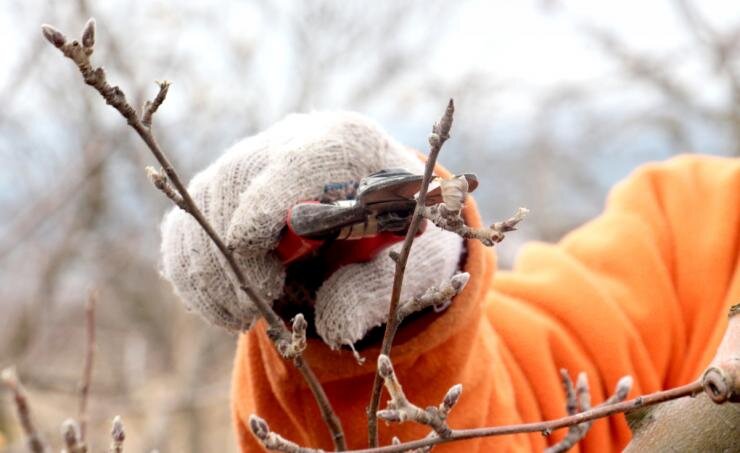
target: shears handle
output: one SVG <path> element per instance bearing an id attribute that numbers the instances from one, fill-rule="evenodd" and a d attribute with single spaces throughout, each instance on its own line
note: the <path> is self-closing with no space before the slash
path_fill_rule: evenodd
<path id="1" fill-rule="evenodd" d="M 310 255 L 321 247 L 327 244 L 324 256 L 334 269 L 347 264 L 371 261 L 380 252 L 395 243 L 402 241 L 405 235 L 394 232 L 383 231 L 376 234 L 360 238 L 343 240 L 337 239 L 333 236 L 322 238 L 311 238 L 301 235 L 297 231 L 305 231 L 303 218 L 296 219 L 293 215 L 309 211 L 307 204 L 315 204 L 319 202 L 305 202 L 297 205 L 288 211 L 286 218 L 286 226 L 276 249 L 276 253 L 285 266 Z M 424 221 L 418 235 L 422 234 L 426 226 Z"/>

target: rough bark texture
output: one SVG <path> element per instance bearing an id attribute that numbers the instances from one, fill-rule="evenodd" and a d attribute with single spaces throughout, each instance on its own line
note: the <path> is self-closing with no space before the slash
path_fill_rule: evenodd
<path id="1" fill-rule="evenodd" d="M 624 452 L 664 451 L 677 452 L 696 452 L 700 451 L 723 452 L 740 452 L 740 405 L 733 396 L 723 404 L 717 404 L 710 399 L 706 392 L 692 398 L 683 398 L 632 412 L 626 415 L 634 437 Z M 740 303 L 730 308 L 728 325 L 716 355 L 710 366 L 728 370 L 732 369 L 728 364 L 740 362 Z M 734 374 L 727 382 L 731 389 L 734 385 L 734 395 L 738 394 L 738 378 Z"/>
<path id="2" fill-rule="evenodd" d="M 676 452 L 731 452 L 738 451 L 740 443 L 740 404 L 730 403 L 720 405 L 714 404 L 704 392 L 695 397 L 675 400 L 628 414 L 628 420 L 634 435 L 633 439 L 624 451 L 631 452 L 665 451 Z"/>

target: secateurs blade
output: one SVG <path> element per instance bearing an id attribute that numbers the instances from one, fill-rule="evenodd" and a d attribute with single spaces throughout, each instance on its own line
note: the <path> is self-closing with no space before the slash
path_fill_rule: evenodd
<path id="1" fill-rule="evenodd" d="M 323 203 L 313 201 L 300 203 L 292 207 L 287 214 L 286 226 L 277 249 L 278 255 L 285 265 L 308 255 L 329 241 L 346 241 L 343 262 L 361 262 L 370 260 L 382 249 L 403 239 L 409 227 L 422 181 L 422 175 L 416 175 L 402 169 L 388 169 L 371 174 L 361 180 L 354 199 Z M 441 188 L 434 182 L 427 193 L 426 206 L 442 203 Z M 463 174 L 468 183 L 468 191 L 472 192 L 479 184 L 474 174 Z"/>

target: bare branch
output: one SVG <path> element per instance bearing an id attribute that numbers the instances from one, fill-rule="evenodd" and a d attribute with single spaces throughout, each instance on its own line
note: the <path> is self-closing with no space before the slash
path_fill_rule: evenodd
<path id="1" fill-rule="evenodd" d="M 167 81 L 158 81 L 156 82 L 159 87 L 158 93 L 153 101 L 146 100 L 143 111 L 142 123 L 147 127 L 151 128 L 152 118 L 160 106 L 164 101 L 167 95 L 171 82 Z"/>
<path id="2" fill-rule="evenodd" d="M 575 415 L 578 411 L 583 412 L 591 410 L 590 395 L 586 373 L 579 373 L 575 389 L 566 369 L 561 369 L 560 371 L 566 393 L 567 402 L 566 407 L 568 415 Z M 570 426 L 566 437 L 558 443 L 546 449 L 544 453 L 563 453 L 570 449 L 586 435 L 591 426 L 592 422 L 588 421 L 577 425 Z"/>
<path id="3" fill-rule="evenodd" d="M 525 208 L 520 207 L 514 215 L 505 221 L 495 223 L 488 228 L 472 228 L 467 226 L 462 218 L 460 209 L 455 210 L 451 209 L 447 203 L 441 203 L 436 205 L 423 208 L 422 215 L 439 227 L 445 230 L 453 232 L 466 239 L 474 239 L 478 240 L 483 244 L 490 247 L 502 241 L 505 237 L 505 233 L 515 231 L 517 226 L 526 216 L 529 211 Z"/>
<path id="4" fill-rule="evenodd" d="M 515 434 L 540 432 L 547 435 L 557 429 L 573 427 L 612 415 L 659 404 L 665 402 L 699 394 L 704 390 L 704 384 L 701 380 L 682 386 L 645 395 L 626 401 L 622 401 L 630 391 L 632 384 L 632 378 L 628 376 L 618 380 L 614 394 L 603 403 L 592 409 L 553 420 L 505 426 L 452 430 L 448 437 L 441 437 L 435 432 L 420 440 L 402 443 L 393 442 L 391 445 L 364 449 L 350 450 L 346 453 L 395 453 L 413 451 L 426 451 L 435 445 L 476 438 Z M 584 378 L 580 378 L 578 383 L 574 388 L 571 382 L 571 395 L 567 399 L 583 406 L 590 405 L 587 383 Z M 253 415 L 250 419 L 250 428 L 261 441 L 271 434 L 265 421 Z M 447 413 L 454 405 L 459 397 L 459 389 L 453 386 L 445 397 L 441 405 L 435 410 Z M 414 420 L 409 411 L 397 411 L 393 413 L 383 414 L 386 419 L 394 421 Z M 392 375 L 392 366 L 386 355 L 379 359 L 379 371 L 385 376 Z M 405 400 L 397 380 L 391 379 L 389 392 L 400 402 Z M 736 373 L 740 365 L 736 362 L 724 364 L 720 367 L 728 374 Z M 281 451 L 307 453 L 314 453 L 321 450 L 306 449 L 289 442 L 290 448 L 300 448 L 296 450 L 276 450 Z M 251 424 L 256 418 L 258 425 Z"/>
<path id="5" fill-rule="evenodd" d="M 85 310 L 86 328 L 86 342 L 85 355 L 82 376 L 79 390 L 80 394 L 79 407 L 78 413 L 80 441 L 84 443 L 86 434 L 86 429 L 88 418 L 87 410 L 89 397 L 96 346 L 95 333 L 95 310 L 97 302 L 97 291 L 91 290 L 89 295 Z"/>
<path id="6" fill-rule="evenodd" d="M 560 372 L 566 394 L 566 410 L 569 416 L 589 411 L 591 408 L 591 400 L 586 373 L 579 373 L 575 389 L 568 373 L 566 369 L 561 369 Z M 570 426 L 568 433 L 560 442 L 546 449 L 544 453 L 563 453 L 571 449 L 577 443 L 585 437 L 592 424 L 592 420 L 586 422 Z M 610 405 L 623 401 L 627 396 L 632 387 L 633 379 L 629 376 L 625 376 L 618 381 L 613 394 L 598 407 Z"/>
<path id="7" fill-rule="evenodd" d="M 160 173 L 150 175 L 156 185 L 197 221 L 225 258 L 240 287 L 253 302 L 268 325 L 268 334 L 278 350 L 288 350 L 283 344 L 291 344 L 292 336 L 280 318 L 272 309 L 270 305 L 249 286 L 243 273 L 236 262 L 233 251 L 229 249 L 196 205 L 184 184 L 158 143 L 151 129 L 151 118 L 165 99 L 169 86 L 169 82 L 161 82 L 159 91 L 155 99 L 145 105 L 143 119 L 140 119 L 134 108 L 129 103 L 120 87 L 109 85 L 105 73 L 101 67 L 93 68 L 89 57 L 93 53 L 94 35 L 94 21 L 89 21 L 85 28 L 86 42 L 92 46 L 81 45 L 77 40 L 69 42 L 63 34 L 50 25 L 42 25 L 42 34 L 68 58 L 76 64 L 86 83 L 96 89 L 109 105 L 113 106 L 127 121 L 145 143 L 162 167 L 167 179 L 162 179 Z M 323 418 L 331 433 L 336 448 L 340 450 L 347 449 L 341 424 L 318 380 L 302 356 L 291 357 L 293 362 L 306 380 L 316 400 Z M 182 200 L 172 196 L 165 190 L 170 182 Z"/>
<path id="8" fill-rule="evenodd" d="M 380 353 L 389 356 L 394 336 L 398 326 L 397 313 L 406 265 L 414 239 L 421 223 L 423 210 L 425 206 L 427 193 L 438 155 L 444 143 L 448 139 L 453 120 L 454 110 L 454 101 L 450 99 L 443 115 L 439 122 L 434 124 L 429 138 L 430 150 L 416 205 L 410 225 L 397 259 L 395 259 L 396 267 L 388 316 Z M 379 404 L 382 380 L 377 372 L 374 379 L 368 411 L 368 439 L 370 446 L 378 446 L 377 417 L 377 411 Z"/>
<path id="9" fill-rule="evenodd" d="M 48 451 L 48 447 L 40 435 L 36 428 L 31 415 L 30 405 L 24 388 L 19 380 L 15 371 L 13 368 L 5 368 L 0 376 L 0 379 L 5 386 L 13 395 L 17 415 L 23 431 L 27 439 L 29 450 L 33 453 L 44 453 Z"/>
<path id="10" fill-rule="evenodd" d="M 438 407 L 431 406 L 425 409 L 420 408 L 409 401 L 406 396 L 401 385 L 396 376 L 391 362 L 388 356 L 381 354 L 378 359 L 378 372 L 384 380 L 385 386 L 391 398 L 386 409 L 378 411 L 377 417 L 389 422 L 398 422 L 411 421 L 431 427 L 440 438 L 447 438 L 453 433 L 445 421 L 450 411 L 458 401 L 462 391 L 462 384 L 457 384 L 450 388 Z"/>
<path id="11" fill-rule="evenodd" d="M 688 396 L 694 396 L 702 391 L 702 381 L 696 381 L 690 384 L 638 397 L 631 400 L 613 404 L 599 406 L 588 411 L 548 421 L 505 426 L 452 430 L 452 434 L 446 438 L 427 438 L 395 445 L 365 449 L 348 451 L 348 453 L 389 453 L 402 452 L 434 445 L 475 438 L 534 432 L 549 433 L 557 429 L 564 428 L 616 414 Z"/>
<path id="12" fill-rule="evenodd" d="M 434 287 L 429 288 L 424 294 L 413 298 L 400 304 L 397 313 L 398 324 L 400 324 L 407 316 L 430 306 L 435 307 L 435 310 L 442 310 L 448 305 L 450 301 L 462 291 L 466 285 L 470 276 L 466 271 L 455 275 L 444 285 L 440 288 Z"/>

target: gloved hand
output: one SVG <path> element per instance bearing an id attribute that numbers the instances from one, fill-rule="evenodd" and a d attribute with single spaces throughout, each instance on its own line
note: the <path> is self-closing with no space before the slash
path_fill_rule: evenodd
<path id="1" fill-rule="evenodd" d="M 423 173 L 423 165 L 413 152 L 399 144 L 362 116 L 350 113 L 312 113 L 290 115 L 264 132 L 239 142 L 190 182 L 189 191 L 215 229 L 235 251 L 237 260 L 250 285 L 268 301 L 286 300 L 284 292 L 286 270 L 274 252 L 289 209 L 298 202 L 322 199 L 327 183 L 355 183 L 370 173 L 389 168 L 404 168 L 415 173 Z M 249 329 L 260 314 L 239 288 L 224 259 L 195 221 L 187 213 L 175 208 L 165 216 L 162 226 L 162 273 L 170 281 L 188 308 L 196 310 L 211 322 L 231 330 Z M 381 253 L 369 262 L 346 265 L 315 285 L 315 328 L 326 343 L 335 348 L 343 344 L 350 345 L 362 338 L 370 328 L 384 323 L 387 314 L 395 266 L 386 253 Z M 456 271 L 462 248 L 462 240 L 452 233 L 440 230 L 430 224 L 424 234 L 415 241 L 406 272 L 401 300 L 422 294 L 429 286 L 442 284 Z M 400 250 L 400 243 L 392 247 Z"/>

